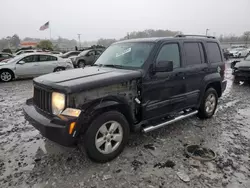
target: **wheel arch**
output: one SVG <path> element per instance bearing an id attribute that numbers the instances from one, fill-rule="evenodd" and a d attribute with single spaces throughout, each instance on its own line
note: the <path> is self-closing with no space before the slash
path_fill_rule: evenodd
<path id="1" fill-rule="evenodd" d="M 2 68 L 4 69 L 0 69 L 0 73 L 4 71 L 8 71 L 12 74 L 13 78 L 15 78 L 15 74 L 14 71 L 8 68 Z"/>
<path id="2" fill-rule="evenodd" d="M 129 105 L 130 104 L 117 100 L 105 100 L 103 101 L 97 100 L 93 102 L 82 108 L 82 114 L 80 118 L 79 119 L 80 127 L 78 128 L 82 130 L 79 132 L 85 133 L 88 128 L 93 120 L 99 115 L 105 112 L 110 111 L 117 111 L 124 115 L 129 124 L 130 128 L 131 131 L 134 124 L 134 121 L 133 114 Z"/>

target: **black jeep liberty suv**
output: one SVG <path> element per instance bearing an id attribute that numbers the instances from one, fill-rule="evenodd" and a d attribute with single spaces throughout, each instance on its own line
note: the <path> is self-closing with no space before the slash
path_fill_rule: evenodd
<path id="1" fill-rule="evenodd" d="M 93 160 L 99 162 L 106 162 L 112 160 L 121 153 L 125 146 L 131 131 L 141 131 L 146 133 L 177 121 L 197 114 L 201 118 L 211 118 L 216 110 L 218 99 L 227 86 L 224 77 L 225 65 L 221 48 L 218 41 L 214 37 L 195 35 L 178 35 L 174 37 L 162 38 L 133 39 L 115 43 L 105 50 L 93 66 L 53 73 L 38 77 L 33 80 L 34 86 L 34 93 L 33 98 L 27 100 L 24 110 L 26 118 L 45 137 L 64 146 L 79 144 L 84 144 L 88 156 Z"/>

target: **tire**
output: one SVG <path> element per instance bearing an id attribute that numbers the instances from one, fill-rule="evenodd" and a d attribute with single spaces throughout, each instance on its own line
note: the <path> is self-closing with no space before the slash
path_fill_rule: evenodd
<path id="1" fill-rule="evenodd" d="M 236 84 L 238 84 L 240 81 L 238 77 L 236 76 L 234 76 L 234 81 L 232 81 Z"/>
<path id="2" fill-rule="evenodd" d="M 81 60 L 80 60 L 77 65 L 79 69 L 80 68 L 84 68 L 85 66 L 85 61 Z"/>
<path id="3" fill-rule="evenodd" d="M 218 99 L 218 95 L 215 89 L 213 88 L 208 88 L 205 93 L 203 98 L 198 112 L 198 116 L 199 118 L 204 119 L 211 118 L 214 114 L 217 107 Z"/>
<path id="4" fill-rule="evenodd" d="M 0 72 L 0 80 L 4 82 L 8 82 L 12 80 L 13 80 L 14 76 L 12 72 L 8 70 L 4 70 Z"/>
<path id="5" fill-rule="evenodd" d="M 103 163 L 110 161 L 118 156 L 123 150 L 128 140 L 129 134 L 130 132 L 129 125 L 124 115 L 116 111 L 110 111 L 102 114 L 95 118 L 89 127 L 84 136 L 84 141 L 85 149 L 87 154 L 90 159 L 96 162 Z M 109 132 L 111 127 L 118 127 L 114 130 L 113 134 Z M 120 140 L 117 142 L 114 140 Z M 99 144 L 97 143 L 100 139 Z M 116 137 L 116 139 L 113 138 Z"/>
<path id="6" fill-rule="evenodd" d="M 62 67 L 58 67 L 56 68 L 55 68 L 54 72 L 59 72 L 64 70 L 66 69 Z"/>

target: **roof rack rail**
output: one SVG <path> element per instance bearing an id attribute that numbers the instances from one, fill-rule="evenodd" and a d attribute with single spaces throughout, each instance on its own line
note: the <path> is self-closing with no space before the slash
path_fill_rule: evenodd
<path id="1" fill-rule="evenodd" d="M 203 37 L 216 39 L 215 38 L 214 36 L 200 35 L 187 35 L 179 34 L 174 37 Z"/>

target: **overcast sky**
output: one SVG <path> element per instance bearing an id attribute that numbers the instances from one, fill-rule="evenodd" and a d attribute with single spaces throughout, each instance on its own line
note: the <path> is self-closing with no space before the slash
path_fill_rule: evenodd
<path id="1" fill-rule="evenodd" d="M 81 33 L 81 40 L 95 40 L 101 37 L 106 38 L 120 38 L 126 35 L 127 32 L 137 31 L 147 29 L 165 29 L 182 31 L 185 33 L 205 34 L 205 29 L 210 28 L 209 33 L 218 35 L 223 34 L 233 34 L 240 35 L 245 31 L 250 29 L 250 0 L 157 0 L 0 0 L 1 9 L 0 14 L 0 38 L 15 34 L 16 33 L 22 38 L 26 37 L 43 38 L 49 38 L 49 30 L 39 31 L 39 27 L 50 20 L 51 32 L 52 38 L 65 37 L 63 38 L 77 39 L 77 34 Z"/>

